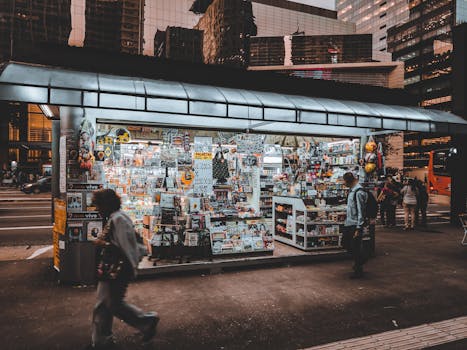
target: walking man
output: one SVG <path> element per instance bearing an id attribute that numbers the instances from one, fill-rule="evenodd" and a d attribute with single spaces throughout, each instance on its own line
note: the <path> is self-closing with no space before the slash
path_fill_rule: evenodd
<path id="1" fill-rule="evenodd" d="M 359 183 L 357 179 L 352 172 L 347 172 L 343 177 L 346 186 L 350 189 L 347 201 L 347 215 L 344 227 L 344 245 L 346 249 L 352 253 L 354 263 L 353 270 L 354 272 L 351 276 L 351 278 L 359 278 L 363 277 L 363 269 L 364 259 L 362 249 L 362 244 L 363 228 L 365 224 L 365 213 L 368 194 Z"/>

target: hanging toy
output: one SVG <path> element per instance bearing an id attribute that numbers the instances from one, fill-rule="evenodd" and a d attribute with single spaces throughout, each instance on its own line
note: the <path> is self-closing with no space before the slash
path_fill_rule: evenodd
<path id="1" fill-rule="evenodd" d="M 377 152 L 377 163 L 378 169 L 383 169 L 384 167 L 383 159 L 384 155 L 383 154 L 383 150 L 382 143 L 380 142 L 378 143 Z"/>
<path id="2" fill-rule="evenodd" d="M 370 136 L 369 141 L 365 144 L 365 148 L 366 152 L 371 153 L 375 152 L 377 148 L 377 145 L 372 136 Z"/>
<path id="3" fill-rule="evenodd" d="M 183 148 L 185 152 L 189 152 L 190 150 L 190 136 L 188 132 L 185 132 L 183 138 Z"/>
<path id="4" fill-rule="evenodd" d="M 376 164 L 374 163 L 367 163 L 364 168 L 366 173 L 368 174 L 373 173 L 376 169 Z"/>
<path id="5" fill-rule="evenodd" d="M 366 153 L 364 157 L 365 163 L 376 163 L 377 157 L 378 156 L 374 153 Z"/>
<path id="6" fill-rule="evenodd" d="M 80 124 L 79 139 L 79 144 L 78 161 L 80 168 L 91 172 L 94 161 L 94 142 L 93 138 L 95 132 L 94 127 L 91 122 L 85 116 Z"/>

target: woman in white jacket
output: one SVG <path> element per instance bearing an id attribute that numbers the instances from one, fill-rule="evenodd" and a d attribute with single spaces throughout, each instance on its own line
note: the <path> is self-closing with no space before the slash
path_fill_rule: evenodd
<path id="1" fill-rule="evenodd" d="M 401 191 L 401 195 L 403 196 L 404 218 L 405 224 L 404 230 L 413 230 L 415 223 L 415 211 L 417 203 L 418 194 L 418 190 L 413 179 L 409 179 Z"/>

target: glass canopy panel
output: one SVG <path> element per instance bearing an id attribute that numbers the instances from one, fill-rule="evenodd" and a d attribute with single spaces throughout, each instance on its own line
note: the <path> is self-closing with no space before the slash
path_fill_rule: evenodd
<path id="1" fill-rule="evenodd" d="M 82 92 L 78 90 L 69 90 L 52 88 L 50 91 L 50 104 L 61 105 L 81 106 L 81 98 Z"/>
<path id="2" fill-rule="evenodd" d="M 99 91 L 108 92 L 117 92 L 127 94 L 135 94 L 134 79 L 125 77 L 119 77 L 107 75 L 98 75 L 99 87 Z"/>
<path id="3" fill-rule="evenodd" d="M 228 107 L 228 111 L 229 117 L 233 118 L 254 119 L 262 119 L 262 108 L 256 107 L 252 107 L 241 105 L 229 105 Z"/>
<path id="4" fill-rule="evenodd" d="M 4 82 L 15 83 L 32 85 L 49 86 L 50 75 L 53 70 L 48 68 L 31 66 L 27 65 L 17 64 L 8 64 L 1 72 L 0 82 Z"/>
<path id="5" fill-rule="evenodd" d="M 318 102 L 329 112 L 334 113 L 355 114 L 355 111 L 343 103 L 339 101 L 331 99 L 323 98 L 316 98 L 317 102 Z"/>
<path id="6" fill-rule="evenodd" d="M 72 71 L 62 70 L 54 70 L 50 72 L 50 86 L 83 90 L 89 90 L 98 91 L 98 75 L 95 73 L 81 72 L 77 73 Z"/>
<path id="7" fill-rule="evenodd" d="M 412 131 L 425 132 L 429 132 L 430 130 L 430 123 L 428 122 L 421 122 L 409 120 L 407 123 L 407 126 L 408 130 Z"/>
<path id="8" fill-rule="evenodd" d="M 227 112 L 227 105 L 225 104 L 217 103 L 190 101 L 189 106 L 190 114 L 222 117 L 226 118 Z"/>
<path id="9" fill-rule="evenodd" d="M 255 91 L 251 91 L 261 102 L 264 106 L 269 107 L 275 107 L 292 109 L 296 109 L 296 106 L 288 99 L 282 95 L 277 93 L 263 92 Z"/>
<path id="10" fill-rule="evenodd" d="M 323 105 L 318 102 L 317 99 L 309 97 L 304 96 L 292 95 L 286 95 L 287 99 L 289 99 L 298 109 L 311 111 L 322 112 L 326 112 L 326 110 L 323 106 Z"/>
<path id="11" fill-rule="evenodd" d="M 404 113 L 406 119 L 421 121 L 429 121 L 430 119 L 427 115 L 423 109 L 419 108 L 402 106 L 390 106 L 396 108 L 402 112 L 403 113 Z"/>
<path id="12" fill-rule="evenodd" d="M 260 106 L 264 105 L 262 103 L 257 96 L 248 90 L 240 89 L 238 89 L 239 93 L 244 97 L 247 104 L 253 106 Z"/>
<path id="13" fill-rule="evenodd" d="M 147 98 L 147 109 L 151 111 L 164 112 L 177 113 L 188 114 L 188 102 L 185 100 L 168 99 L 160 98 Z"/>
<path id="14" fill-rule="evenodd" d="M 20 86 L 16 85 L 8 85 L 6 86 L 1 86 L 0 91 L 0 100 L 21 102 L 40 103 L 47 104 L 48 93 L 47 88 L 43 87 Z"/>
<path id="15" fill-rule="evenodd" d="M 383 117 L 395 118 L 406 119 L 405 115 L 407 113 L 399 109 L 396 108 L 399 106 L 390 105 L 392 106 L 376 103 L 368 103 L 369 107 L 374 109 L 378 111 Z"/>
<path id="16" fill-rule="evenodd" d="M 385 118 L 387 119 L 383 119 L 383 123 L 382 127 L 385 129 L 390 130 L 405 130 L 407 129 L 406 120 L 396 119 L 391 119 Z"/>
<path id="17" fill-rule="evenodd" d="M 176 98 L 187 100 L 187 94 L 182 84 L 177 82 L 157 80 L 143 80 L 144 86 L 145 86 L 147 95 L 155 97 L 159 97 Z"/>
<path id="18" fill-rule="evenodd" d="M 339 101 L 344 104 L 353 110 L 357 115 L 370 116 L 382 116 L 382 115 L 377 109 L 373 108 L 369 105 L 366 103 L 355 101 L 343 100 L 345 101 Z"/>
<path id="19" fill-rule="evenodd" d="M 224 96 L 226 101 L 230 104 L 235 104 L 246 105 L 248 104 L 246 98 L 241 94 L 240 90 L 227 88 L 219 87 L 216 89 Z"/>
<path id="20" fill-rule="evenodd" d="M 289 110 L 291 109 L 264 108 L 266 109 L 264 109 L 265 120 L 286 121 L 290 121 L 294 122 L 296 118 L 296 113 L 295 109 Z"/>
<path id="21" fill-rule="evenodd" d="M 357 116 L 357 126 L 360 127 L 376 128 L 377 129 L 382 128 L 382 119 L 379 117 L 371 117 Z"/>
<path id="22" fill-rule="evenodd" d="M 345 126 L 356 126 L 355 116 L 343 115 L 339 114 L 329 113 L 328 116 L 328 123 L 332 125 Z"/>
<path id="23" fill-rule="evenodd" d="M 324 126 L 327 122 L 327 117 L 326 113 L 322 113 L 305 111 L 300 111 L 299 114 L 299 120 L 304 123 L 320 124 L 324 124 Z"/>
<path id="24" fill-rule="evenodd" d="M 205 101 L 225 103 L 226 99 L 222 93 L 217 88 L 213 86 L 203 85 L 197 85 L 184 83 L 182 84 L 186 91 L 190 100 L 200 100 Z"/>
<path id="25" fill-rule="evenodd" d="M 117 108 L 132 110 L 144 110 L 144 98 L 142 102 L 138 101 L 139 97 L 128 95 L 114 94 L 100 93 L 100 106 L 107 108 Z"/>
<path id="26" fill-rule="evenodd" d="M 368 129 L 336 126 L 322 125 L 318 125 L 298 123 L 284 123 L 274 122 L 266 125 L 255 127 L 254 130 L 256 132 L 260 132 L 284 134 L 297 135 L 311 135 L 344 136 L 356 137 L 363 136 L 367 134 Z"/>

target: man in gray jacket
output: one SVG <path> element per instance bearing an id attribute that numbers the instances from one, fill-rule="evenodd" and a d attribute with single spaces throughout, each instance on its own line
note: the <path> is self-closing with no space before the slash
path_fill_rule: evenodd
<path id="1" fill-rule="evenodd" d="M 353 272 L 351 278 L 361 278 L 363 275 L 363 266 L 364 262 L 362 254 L 362 242 L 363 228 L 365 224 L 365 212 L 368 195 L 352 172 L 347 172 L 343 177 L 346 186 L 350 188 L 349 194 L 347 200 L 347 214 L 344 229 L 344 246 L 350 253 L 351 251 L 354 261 Z"/>

